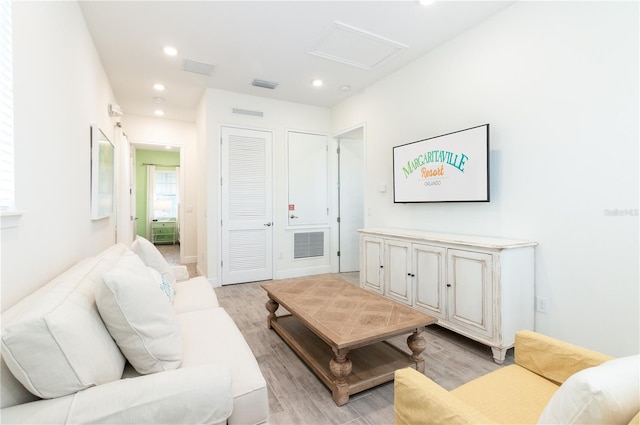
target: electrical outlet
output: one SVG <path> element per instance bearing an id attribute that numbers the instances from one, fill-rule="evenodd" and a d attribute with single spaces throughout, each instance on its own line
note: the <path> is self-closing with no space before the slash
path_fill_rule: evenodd
<path id="1" fill-rule="evenodd" d="M 548 299 L 545 297 L 537 296 L 536 299 L 536 311 L 542 313 L 548 313 Z"/>

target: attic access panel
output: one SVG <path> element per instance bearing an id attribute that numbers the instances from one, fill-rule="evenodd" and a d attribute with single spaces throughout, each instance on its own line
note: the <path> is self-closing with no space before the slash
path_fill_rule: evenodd
<path id="1" fill-rule="evenodd" d="M 320 57 L 368 70 L 372 70 L 376 67 L 386 62 L 409 47 L 405 45 L 366 31 L 335 21 L 331 26 L 312 47 L 308 53 Z"/>

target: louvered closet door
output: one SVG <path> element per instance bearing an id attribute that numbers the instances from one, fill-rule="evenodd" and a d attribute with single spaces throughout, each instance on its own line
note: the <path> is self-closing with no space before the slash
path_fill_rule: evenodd
<path id="1" fill-rule="evenodd" d="M 222 155 L 222 285 L 237 283 L 272 279 L 273 275 L 272 246 L 273 230 L 272 205 L 272 134 L 268 132 L 228 127 L 222 127 L 221 151 Z"/>

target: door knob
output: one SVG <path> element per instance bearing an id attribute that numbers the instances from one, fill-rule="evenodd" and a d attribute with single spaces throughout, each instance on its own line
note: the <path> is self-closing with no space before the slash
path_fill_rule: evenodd
<path id="1" fill-rule="evenodd" d="M 269 223 L 265 223 L 264 226 L 269 226 L 267 227 L 272 226 L 272 224 L 270 221 Z"/>
<path id="2" fill-rule="evenodd" d="M 292 214 L 291 216 L 290 214 L 290 218 L 293 219 L 297 218 L 299 217 Z"/>

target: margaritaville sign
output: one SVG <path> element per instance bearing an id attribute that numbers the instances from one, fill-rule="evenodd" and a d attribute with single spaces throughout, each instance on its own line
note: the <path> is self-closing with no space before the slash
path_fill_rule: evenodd
<path id="1" fill-rule="evenodd" d="M 464 166 L 469 157 L 463 153 L 456 153 L 449 151 L 444 151 L 432 151 L 419 155 L 412 160 L 408 161 L 406 167 L 401 167 L 406 179 L 416 170 L 420 170 L 422 178 L 426 178 L 444 175 L 444 164 L 450 165 L 459 171 L 464 173 Z M 436 168 L 428 168 L 427 166 L 433 163 L 442 163 L 442 165 Z"/>
<path id="2" fill-rule="evenodd" d="M 489 193 L 488 155 L 489 149 L 489 124 L 399 146 L 393 147 L 394 161 L 394 201 L 399 203 L 424 202 L 489 201 Z"/>

